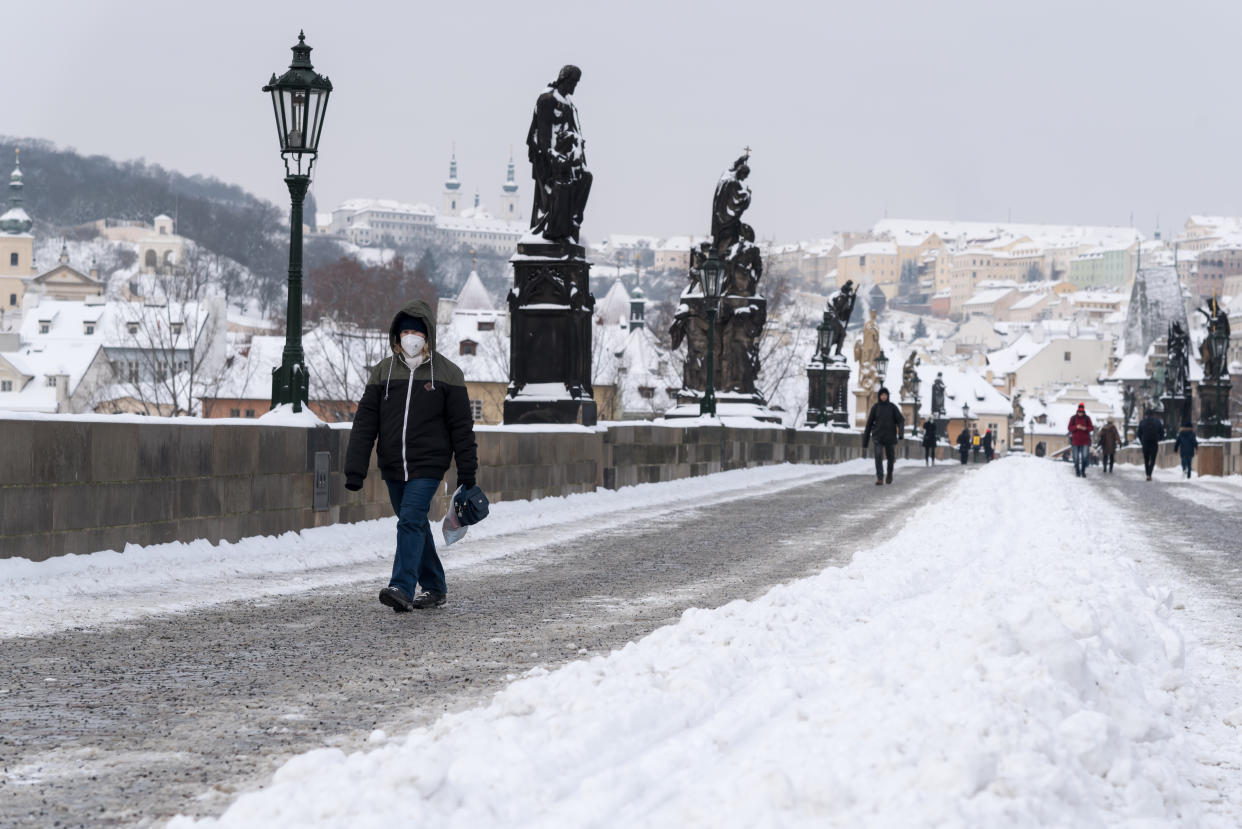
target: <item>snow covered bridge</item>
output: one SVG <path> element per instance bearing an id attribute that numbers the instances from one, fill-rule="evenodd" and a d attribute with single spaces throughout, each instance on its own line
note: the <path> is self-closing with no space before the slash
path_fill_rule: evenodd
<path id="1" fill-rule="evenodd" d="M 876 488 L 867 462 L 736 470 L 685 481 L 496 505 L 492 516 L 446 553 L 451 602 L 439 611 L 395 615 L 374 601 L 389 572 L 391 518 L 227 544 L 170 544 L 42 561 L 0 560 L 1 755 L 0 824 L 115 824 L 208 818 L 229 826 L 426 824 L 439 826 L 720 825 L 996 826 L 1117 825 L 1237 826 L 1242 818 L 1237 561 L 1238 479 L 1183 481 L 1164 471 L 1150 484 L 1132 467 L 1078 481 L 1065 464 L 1018 457 L 983 466 L 900 464 L 895 485 Z"/>

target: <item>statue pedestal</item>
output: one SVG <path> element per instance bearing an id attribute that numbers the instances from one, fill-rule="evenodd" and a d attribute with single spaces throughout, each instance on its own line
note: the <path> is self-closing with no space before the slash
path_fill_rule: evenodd
<path id="1" fill-rule="evenodd" d="M 878 401 L 878 387 L 877 390 L 869 392 L 863 389 L 855 389 L 854 394 L 856 399 L 855 414 L 855 427 L 861 429 L 865 428 L 866 422 L 869 415 L 871 406 Z"/>
<path id="2" fill-rule="evenodd" d="M 510 260 L 514 270 L 514 285 L 508 296 L 511 331 L 510 356 L 510 382 L 503 408 L 505 424 L 542 423 L 578 423 L 592 426 L 598 420 L 591 375 L 592 311 L 595 303 L 589 288 L 589 267 L 581 245 L 524 239 L 518 246 L 518 253 Z"/>
<path id="3" fill-rule="evenodd" d="M 1219 382 L 1204 383 L 1199 386 L 1199 421 L 1197 425 L 1197 433 L 1200 438 L 1221 437 L 1231 437 L 1232 429 L 1229 404 L 1231 389 L 1232 387 L 1228 377 Z M 1216 422 L 1219 415 L 1219 431 Z"/>
<path id="4" fill-rule="evenodd" d="M 900 401 L 899 407 L 905 420 L 904 430 L 906 435 L 912 435 L 917 433 L 921 425 L 918 421 L 918 414 L 914 400 L 906 400 L 904 399 Z"/>
<path id="5" fill-rule="evenodd" d="M 830 361 L 826 363 L 816 360 L 807 366 L 808 386 L 808 404 L 806 426 L 826 424 L 848 429 L 848 386 L 850 370 L 845 362 Z"/>

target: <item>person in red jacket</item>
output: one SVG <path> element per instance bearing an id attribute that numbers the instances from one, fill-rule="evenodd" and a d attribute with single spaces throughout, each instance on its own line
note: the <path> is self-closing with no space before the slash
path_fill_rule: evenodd
<path id="1" fill-rule="evenodd" d="M 1086 477 L 1086 472 L 1089 461 L 1089 450 L 1092 440 L 1091 435 L 1095 428 L 1090 418 L 1086 413 L 1084 404 L 1080 403 L 1074 416 L 1070 419 L 1068 427 L 1071 443 L 1071 449 L 1076 476 Z"/>

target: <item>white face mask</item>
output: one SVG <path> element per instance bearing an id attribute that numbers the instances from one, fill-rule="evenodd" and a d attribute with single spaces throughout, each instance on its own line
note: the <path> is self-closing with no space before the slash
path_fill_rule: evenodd
<path id="1" fill-rule="evenodd" d="M 418 358 L 422 355 L 425 344 L 425 337 L 420 333 L 410 331 L 406 331 L 401 334 L 400 340 L 402 349 L 406 357 L 410 359 Z"/>

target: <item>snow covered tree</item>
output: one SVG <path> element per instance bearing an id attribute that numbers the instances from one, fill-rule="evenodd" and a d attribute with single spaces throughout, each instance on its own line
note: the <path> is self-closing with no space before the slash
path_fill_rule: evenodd
<path id="1" fill-rule="evenodd" d="M 925 323 L 922 317 L 919 317 L 914 328 L 912 336 L 915 339 L 925 337 L 929 334 Z"/>
<path id="2" fill-rule="evenodd" d="M 1043 281 L 1044 275 L 1040 266 L 1036 263 L 1032 262 L 1025 271 L 1024 279 L 1028 282 L 1032 282 Z"/>

